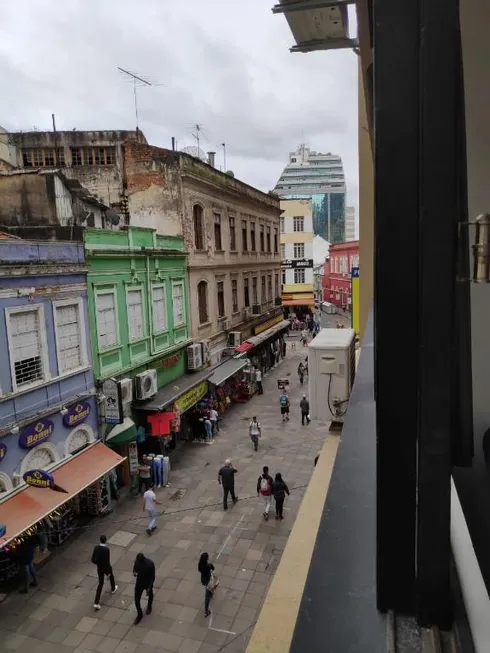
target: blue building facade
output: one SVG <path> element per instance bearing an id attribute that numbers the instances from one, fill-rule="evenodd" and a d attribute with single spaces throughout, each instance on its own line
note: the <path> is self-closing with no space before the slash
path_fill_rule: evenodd
<path id="1" fill-rule="evenodd" d="M 28 471 L 35 469 L 49 470 L 98 439 L 98 418 L 90 351 L 87 304 L 86 273 L 83 245 L 72 243 L 42 243 L 18 240 L 0 240 L 0 348 L 1 354 L 0 377 L 0 498 L 25 485 L 22 477 Z"/>

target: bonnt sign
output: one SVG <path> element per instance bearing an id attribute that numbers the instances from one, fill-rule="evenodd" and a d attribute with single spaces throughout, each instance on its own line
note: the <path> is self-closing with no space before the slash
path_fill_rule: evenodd
<path id="1" fill-rule="evenodd" d="M 52 488 L 54 484 L 54 478 L 50 473 L 43 470 L 31 470 L 26 472 L 23 476 L 23 480 L 29 485 L 33 487 L 42 488 Z"/>
<path id="2" fill-rule="evenodd" d="M 87 401 L 83 401 L 70 408 L 63 416 L 63 423 L 68 427 L 72 427 L 77 425 L 81 423 L 87 419 L 90 414 L 91 410 L 91 406 Z"/>
<path id="3" fill-rule="evenodd" d="M 49 420 L 43 420 L 35 423 L 24 429 L 19 436 L 19 446 L 26 449 L 32 448 L 47 440 L 51 435 L 54 429 L 54 424 Z"/>
<path id="4" fill-rule="evenodd" d="M 182 414 L 186 412 L 190 408 L 200 401 L 208 392 L 208 381 L 203 381 L 185 393 L 174 402 L 174 406 L 178 409 L 179 413 Z"/>
<path id="5" fill-rule="evenodd" d="M 281 261 L 281 267 L 282 269 L 313 268 L 313 259 L 285 259 Z"/>

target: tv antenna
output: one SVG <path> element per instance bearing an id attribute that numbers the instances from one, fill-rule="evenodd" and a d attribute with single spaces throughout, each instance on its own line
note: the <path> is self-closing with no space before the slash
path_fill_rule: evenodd
<path id="1" fill-rule="evenodd" d="M 124 69 L 120 67 L 117 67 L 119 71 L 126 79 L 130 79 L 133 84 L 135 109 L 136 125 L 137 130 L 139 127 L 138 110 L 137 93 L 137 87 L 142 86 L 163 86 L 163 84 L 156 84 L 141 76 L 135 74 L 130 71 Z"/>
<path id="2" fill-rule="evenodd" d="M 192 133 L 192 136 L 195 138 L 198 150 L 200 149 L 200 137 L 202 130 L 202 126 L 198 123 L 197 123 L 193 125 L 194 130 L 195 128 L 195 133 Z"/>

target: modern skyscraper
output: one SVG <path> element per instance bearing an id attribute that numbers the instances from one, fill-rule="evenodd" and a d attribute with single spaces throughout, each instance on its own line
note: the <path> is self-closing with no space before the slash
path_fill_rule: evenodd
<path id="1" fill-rule="evenodd" d="M 345 242 L 353 241 L 357 239 L 357 233 L 356 222 L 355 207 L 346 207 L 345 212 Z"/>
<path id="2" fill-rule="evenodd" d="M 313 227 L 315 235 L 320 235 L 331 243 L 343 242 L 345 238 L 345 196 L 346 192 L 344 172 L 341 157 L 330 153 L 324 154 L 312 151 L 303 144 L 298 147 L 297 151 L 289 154 L 289 161 L 276 185 L 274 192 L 282 199 L 311 199 L 313 210 Z"/>

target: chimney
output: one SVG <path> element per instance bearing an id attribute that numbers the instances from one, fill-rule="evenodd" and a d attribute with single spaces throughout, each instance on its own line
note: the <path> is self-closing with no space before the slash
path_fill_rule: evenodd
<path id="1" fill-rule="evenodd" d="M 175 137 L 172 137 L 171 142 L 172 140 L 172 150 L 175 151 L 176 147 Z"/>
<path id="2" fill-rule="evenodd" d="M 215 152 L 208 152 L 208 162 L 210 166 L 215 167 Z"/>

